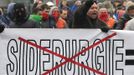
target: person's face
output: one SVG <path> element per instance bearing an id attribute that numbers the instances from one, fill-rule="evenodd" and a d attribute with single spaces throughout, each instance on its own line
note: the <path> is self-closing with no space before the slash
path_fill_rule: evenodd
<path id="1" fill-rule="evenodd" d="M 119 19 L 125 14 L 125 10 L 121 9 L 119 10 L 117 10 L 118 18 Z"/>
<path id="2" fill-rule="evenodd" d="M 76 1 L 75 5 L 78 6 L 80 6 L 81 5 L 81 1 Z"/>
<path id="3" fill-rule="evenodd" d="M 67 17 L 68 11 L 66 10 L 62 10 L 61 17 L 64 19 L 68 18 Z"/>
<path id="4" fill-rule="evenodd" d="M 67 1 L 63 1 L 62 4 L 63 6 L 67 6 Z"/>
<path id="5" fill-rule="evenodd" d="M 128 13 L 129 17 L 134 18 L 134 8 L 133 10 L 129 10 Z"/>
<path id="6" fill-rule="evenodd" d="M 95 19 L 98 17 L 98 7 L 96 3 L 94 3 L 88 11 L 87 14 L 90 18 Z"/>
<path id="7" fill-rule="evenodd" d="M 98 18 L 105 22 L 108 20 L 109 16 L 108 12 L 106 8 L 101 8 L 99 11 L 98 17 L 100 17 Z"/>
<path id="8" fill-rule="evenodd" d="M 114 2 L 114 6 L 116 7 L 121 3 L 118 2 Z"/>
<path id="9" fill-rule="evenodd" d="M 103 13 L 108 14 L 108 10 L 106 8 L 102 8 L 99 10 L 99 14 Z"/>
<path id="10" fill-rule="evenodd" d="M 123 6 L 126 6 L 127 2 L 128 1 L 124 1 L 123 4 Z"/>
<path id="11" fill-rule="evenodd" d="M 59 17 L 60 13 L 58 9 L 56 8 L 52 11 L 52 15 L 56 18 Z"/>
<path id="12" fill-rule="evenodd" d="M 50 9 L 44 9 L 43 11 L 47 13 L 49 13 Z"/>

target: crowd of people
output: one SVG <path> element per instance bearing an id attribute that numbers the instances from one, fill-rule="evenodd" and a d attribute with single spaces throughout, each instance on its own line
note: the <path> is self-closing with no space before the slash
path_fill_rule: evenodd
<path id="1" fill-rule="evenodd" d="M 125 30 L 123 29 L 130 30 L 134 30 L 134 7 L 134 2 L 130 0 L 128 1 L 113 1 L 115 2 L 109 1 L 99 2 L 92 0 L 86 0 L 80 1 L 82 0 L 71 1 L 61 0 L 60 4 L 57 7 L 54 3 L 50 1 L 45 3 L 41 2 L 35 2 L 32 7 L 31 10 L 27 10 L 27 9 L 24 3 L 9 3 L 6 9 L 6 13 L 3 9 L 0 8 L 0 26 L 7 28 L 57 28 L 61 29 L 66 28 L 100 28 L 105 31 L 112 29 Z"/>

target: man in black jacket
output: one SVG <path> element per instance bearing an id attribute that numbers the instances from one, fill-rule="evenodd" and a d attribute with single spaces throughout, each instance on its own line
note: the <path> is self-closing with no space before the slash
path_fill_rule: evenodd
<path id="1" fill-rule="evenodd" d="M 78 9 L 74 15 L 73 29 L 74 28 L 102 28 L 100 29 L 104 32 L 107 32 L 109 29 L 107 25 L 105 23 L 98 19 L 98 9 L 97 2 L 92 0 L 88 0 L 87 2 L 86 0 L 86 3 Z"/>

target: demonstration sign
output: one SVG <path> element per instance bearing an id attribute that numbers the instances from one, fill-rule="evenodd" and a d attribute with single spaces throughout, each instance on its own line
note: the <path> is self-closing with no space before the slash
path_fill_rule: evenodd
<path id="1" fill-rule="evenodd" d="M 134 32 L 126 31 L 109 31 L 108 33 L 104 33 L 102 32 L 98 29 L 64 29 L 66 30 L 58 29 L 5 29 L 5 31 L 4 32 L 0 34 L 0 75 L 133 75 L 134 73 L 133 68 L 134 70 L 134 53 L 133 38 Z"/>

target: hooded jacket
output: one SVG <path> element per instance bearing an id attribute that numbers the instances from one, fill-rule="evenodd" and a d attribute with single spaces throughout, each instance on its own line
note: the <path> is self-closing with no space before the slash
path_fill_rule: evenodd
<path id="1" fill-rule="evenodd" d="M 53 16 L 52 13 L 54 9 L 58 9 L 59 8 L 55 6 L 51 8 L 49 12 L 49 23 L 48 21 L 49 25 L 48 23 L 49 27 L 50 28 L 56 28 L 56 24 L 57 22 Z M 58 19 L 57 18 L 57 20 L 58 20 Z"/>
<path id="2" fill-rule="evenodd" d="M 7 14 L 10 19 L 13 19 L 14 15 L 13 13 L 14 7 L 16 3 L 10 3 L 7 8 Z"/>
<path id="3" fill-rule="evenodd" d="M 10 4 L 9 5 L 7 11 L 8 17 L 9 17 L 11 21 L 9 25 L 9 28 L 35 28 L 39 26 L 33 21 L 29 20 L 28 19 L 29 15 L 28 15 L 24 5 L 23 3 L 12 3 Z"/>

